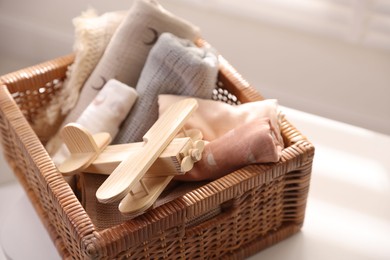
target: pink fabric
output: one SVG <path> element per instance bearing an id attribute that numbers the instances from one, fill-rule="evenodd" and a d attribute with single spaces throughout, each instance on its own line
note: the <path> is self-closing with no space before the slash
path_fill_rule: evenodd
<path id="1" fill-rule="evenodd" d="M 280 134 L 279 123 L 282 117 L 278 109 L 278 104 L 277 100 L 273 99 L 246 103 L 238 105 L 231 105 L 219 101 L 196 98 L 198 102 L 199 106 L 190 119 L 186 121 L 185 128 L 188 129 L 198 129 L 202 132 L 204 140 L 211 141 L 221 136 L 230 130 L 238 126 L 252 121 L 258 118 L 269 117 L 271 125 L 276 131 L 277 135 L 275 136 L 280 143 L 284 143 Z M 159 114 L 161 114 L 172 104 L 186 98 L 185 96 L 171 95 L 159 95 Z"/>
<path id="2" fill-rule="evenodd" d="M 259 163 L 277 162 L 280 158 L 283 146 L 278 141 L 275 137 L 275 129 L 271 126 L 269 118 L 260 118 L 239 126 L 229 131 L 220 137 L 206 144 L 205 148 L 202 154 L 202 158 L 199 162 L 195 163 L 193 169 L 186 173 L 185 175 L 177 176 L 177 180 L 189 181 L 212 180 L 219 178 L 233 171 L 250 164 Z"/>
<path id="3" fill-rule="evenodd" d="M 226 174 L 245 166 L 249 164 L 260 163 L 277 162 L 280 158 L 282 150 L 284 146 L 280 130 L 280 123 L 283 117 L 279 110 L 277 100 L 266 100 L 246 103 L 238 105 L 231 105 L 218 101 L 201 99 L 197 98 L 199 106 L 192 116 L 186 122 L 185 129 L 199 129 L 202 133 L 205 141 L 209 141 L 206 145 L 200 161 L 195 164 L 193 169 L 184 175 L 177 177 L 177 180 L 192 181 L 207 180 L 211 180 L 219 178 Z M 164 95 L 159 95 L 159 114 L 163 113 L 169 105 L 185 98 L 184 96 Z"/>

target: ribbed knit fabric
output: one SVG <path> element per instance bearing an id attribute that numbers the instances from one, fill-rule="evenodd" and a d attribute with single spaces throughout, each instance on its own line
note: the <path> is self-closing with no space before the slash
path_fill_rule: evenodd
<path id="1" fill-rule="evenodd" d="M 139 95 L 138 100 L 129 115 L 124 122 L 119 133 L 113 143 L 124 143 L 142 141 L 142 137 L 158 118 L 158 94 L 168 94 L 183 95 L 204 98 L 212 98 L 212 92 L 216 85 L 218 72 L 218 58 L 214 50 L 209 48 L 202 48 L 196 47 L 190 40 L 181 39 L 169 33 L 164 33 L 159 38 L 149 55 L 136 88 Z"/>
<path id="2" fill-rule="evenodd" d="M 83 85 L 91 74 L 101 58 L 114 33 L 124 18 L 127 12 L 125 11 L 109 12 L 105 13 L 100 16 L 96 16 L 93 11 L 87 11 L 80 16 L 73 19 L 73 23 L 75 28 L 75 37 L 74 48 L 76 56 L 74 62 L 71 66 L 65 84 L 65 89 L 70 88 L 69 98 L 62 108 L 62 114 L 67 114 L 72 107 L 76 104 L 80 90 Z M 65 98 L 62 95 L 61 98 Z"/>
<path id="3" fill-rule="evenodd" d="M 102 57 L 83 87 L 76 105 L 65 119 L 64 124 L 75 121 L 96 95 L 97 93 L 108 80 L 114 78 L 132 87 L 136 86 L 139 77 L 149 52 L 159 36 L 163 32 L 171 32 L 180 37 L 189 39 L 193 41 L 199 37 L 199 30 L 188 22 L 175 16 L 166 10 L 154 0 L 136 0 L 124 19 L 115 32 L 110 41 Z"/>

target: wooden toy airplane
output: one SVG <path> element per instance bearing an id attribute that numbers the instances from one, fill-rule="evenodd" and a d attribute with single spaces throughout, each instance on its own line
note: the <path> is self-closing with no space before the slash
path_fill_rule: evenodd
<path id="1" fill-rule="evenodd" d="M 66 175 L 82 172 L 105 174 L 109 175 L 105 182 L 100 186 L 96 193 L 97 199 L 104 204 L 120 200 L 119 209 L 123 214 L 136 215 L 151 207 L 155 201 L 175 175 L 183 174 L 191 169 L 194 163 L 200 160 L 204 145 L 200 131 L 194 129 L 188 130 L 183 129 L 184 123 L 196 109 L 198 105 L 196 100 L 189 98 L 174 104 L 162 115 L 143 137 L 143 142 L 108 146 L 111 140 L 110 134 L 100 133 L 92 136 L 88 131 L 79 125 L 72 123 L 64 127 L 62 131 L 63 139 L 71 154 L 59 167 L 59 171 Z"/>

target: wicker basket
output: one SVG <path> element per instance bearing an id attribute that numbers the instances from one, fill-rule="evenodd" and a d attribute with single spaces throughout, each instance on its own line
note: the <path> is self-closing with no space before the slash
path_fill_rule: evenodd
<path id="1" fill-rule="evenodd" d="M 62 257 L 76 259 L 87 258 L 110 259 L 118 258 L 187 259 L 227 258 L 240 259 L 251 255 L 299 231 L 303 223 L 308 192 L 314 151 L 314 146 L 285 119 L 282 125 L 282 134 L 286 145 L 279 163 L 251 165 L 202 186 L 170 202 L 152 210 L 134 219 L 113 227 L 101 230 L 97 229 L 70 187 L 53 164 L 43 145 L 56 129 L 48 127 L 35 132 L 31 127 L 39 110 L 43 108 L 62 85 L 68 67 L 72 62 L 75 56 L 69 55 L 0 77 L 0 122 L 3 148 L 5 157 L 24 188 Z M 264 99 L 220 56 L 221 63 L 218 82 L 219 98 L 226 101 L 233 94 L 242 102 L 254 101 Z M 217 217 L 209 213 L 219 208 Z"/>

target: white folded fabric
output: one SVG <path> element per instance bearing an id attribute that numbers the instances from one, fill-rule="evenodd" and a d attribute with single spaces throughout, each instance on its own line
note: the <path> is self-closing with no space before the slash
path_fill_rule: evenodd
<path id="1" fill-rule="evenodd" d="M 136 100 L 138 95 L 134 89 L 116 80 L 113 79 L 108 81 L 102 89 L 86 109 L 76 121 L 79 124 L 86 128 L 92 135 L 100 132 L 107 132 L 114 138 L 116 135 L 122 122 L 131 109 Z M 56 165 L 60 165 L 69 154 L 69 153 L 64 143 L 53 157 L 53 160 Z"/>

